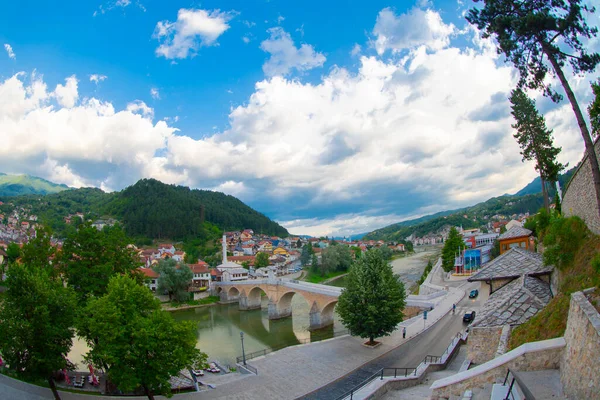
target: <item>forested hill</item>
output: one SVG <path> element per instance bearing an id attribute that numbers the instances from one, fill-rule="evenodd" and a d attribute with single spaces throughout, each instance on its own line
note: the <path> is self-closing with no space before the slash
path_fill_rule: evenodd
<path id="1" fill-rule="evenodd" d="M 44 194 L 55 193 L 69 189 L 69 187 L 65 185 L 53 183 L 38 177 L 27 175 L 8 175 L 0 172 L 0 196 L 17 196 L 31 194 Z"/>
<path id="2" fill-rule="evenodd" d="M 258 233 L 288 237 L 287 230 L 264 215 L 251 208 L 236 198 L 222 193 L 203 190 L 193 190 L 182 186 L 168 185 L 153 179 L 144 179 L 119 192 L 105 193 L 99 189 L 88 188 L 74 189 L 44 196 L 34 195 L 11 197 L 0 196 L 0 200 L 12 204 L 31 207 L 31 211 L 52 228 L 61 237 L 69 228 L 64 221 L 65 216 L 81 212 L 92 219 L 105 218 L 113 218 L 123 223 L 128 234 L 133 237 L 144 237 L 154 239 L 168 239 L 181 240 L 196 236 L 203 231 L 202 219 L 225 231 L 249 228 Z M 10 205 L 0 206 L 0 211 L 7 212 Z"/>
<path id="3" fill-rule="evenodd" d="M 529 194 L 540 193 L 542 190 L 541 185 L 541 181 L 539 177 L 537 177 L 531 182 L 526 186 L 515 194 L 515 195 L 519 196 Z M 577 167 L 574 167 L 567 171 L 563 174 L 559 175 L 559 184 L 563 191 L 566 188 L 567 184 L 571 178 Z"/>
<path id="4" fill-rule="evenodd" d="M 288 236 L 287 230 L 275 222 L 245 204 L 235 197 L 218 192 L 203 190 L 193 190 L 182 186 L 168 185 L 153 179 L 144 179 L 116 194 L 103 208 L 103 213 L 115 216 L 124 223 L 128 233 L 133 236 L 143 236 L 153 238 L 180 238 L 197 235 L 203 220 L 209 222 L 224 230 L 236 230 L 250 228 L 257 232 L 280 236 Z"/>
<path id="5" fill-rule="evenodd" d="M 474 206 L 452 211 L 444 212 L 414 220 L 405 221 L 376 230 L 366 235 L 362 240 L 402 240 L 414 233 L 415 235 L 420 237 L 431 233 L 435 233 L 447 226 L 461 226 L 465 229 L 476 228 L 488 222 L 484 216 L 492 216 L 496 214 L 509 215 L 528 212 L 535 213 L 544 204 L 540 193 L 522 196 L 513 196 L 507 195 L 487 200 Z"/>

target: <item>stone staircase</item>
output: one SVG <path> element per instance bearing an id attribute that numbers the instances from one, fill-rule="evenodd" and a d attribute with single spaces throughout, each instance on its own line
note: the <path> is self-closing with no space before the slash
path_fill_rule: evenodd
<path id="1" fill-rule="evenodd" d="M 466 358 L 466 346 L 461 346 L 457 353 L 444 370 L 428 373 L 427 375 L 420 385 L 415 386 L 400 390 L 393 390 L 388 392 L 379 399 L 392 400 L 400 399 L 405 400 L 421 400 L 430 399 L 431 391 L 430 386 L 435 381 L 455 374 L 460 370 L 462 365 Z M 457 397 L 457 399 L 462 399 L 462 397 Z"/>

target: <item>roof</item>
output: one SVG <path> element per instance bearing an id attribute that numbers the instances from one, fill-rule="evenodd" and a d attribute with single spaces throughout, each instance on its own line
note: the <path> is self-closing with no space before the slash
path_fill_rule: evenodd
<path id="1" fill-rule="evenodd" d="M 244 268 L 242 268 L 238 266 L 238 268 L 227 269 L 226 272 L 232 274 L 248 274 L 248 270 Z M 223 272 L 225 272 L 224 270 Z"/>
<path id="2" fill-rule="evenodd" d="M 207 263 L 203 262 L 199 262 L 199 263 L 192 264 L 188 264 L 189 267 L 192 272 L 196 274 L 207 273 L 209 273 L 209 267 Z"/>
<path id="3" fill-rule="evenodd" d="M 551 273 L 554 266 L 544 266 L 543 259 L 541 254 L 529 251 L 521 248 L 515 247 L 503 254 L 485 264 L 481 270 L 467 280 L 470 281 L 483 281 L 510 278 L 516 278 L 524 274 L 533 275 L 542 275 Z"/>
<path id="4" fill-rule="evenodd" d="M 253 261 L 255 260 L 255 256 L 252 256 L 249 255 L 245 256 L 230 256 L 229 255 L 228 260 L 233 262 L 238 261 L 242 262 L 247 261 Z"/>
<path id="5" fill-rule="evenodd" d="M 498 237 L 498 240 L 503 240 L 530 236 L 532 233 L 532 231 L 528 229 L 518 226 L 514 226 L 506 232 Z"/>
<path id="6" fill-rule="evenodd" d="M 159 274 L 152 269 L 150 268 L 138 268 L 138 270 L 142 272 L 147 278 L 158 278 L 159 276 Z"/>
<path id="7" fill-rule="evenodd" d="M 211 276 L 221 276 L 222 274 L 222 272 L 215 268 L 213 268 L 210 270 Z"/>
<path id="8" fill-rule="evenodd" d="M 508 325 L 519 325 L 526 322 L 539 311 L 546 306 L 552 297 L 551 289 L 549 284 L 538 278 L 527 275 L 523 275 L 504 286 L 492 294 L 484 305 L 480 313 L 473 323 L 473 327 L 487 327 Z"/>
<path id="9" fill-rule="evenodd" d="M 227 261 L 227 262 L 221 264 L 216 267 L 219 269 L 227 269 L 237 268 L 241 267 L 237 264 L 231 261 Z"/>

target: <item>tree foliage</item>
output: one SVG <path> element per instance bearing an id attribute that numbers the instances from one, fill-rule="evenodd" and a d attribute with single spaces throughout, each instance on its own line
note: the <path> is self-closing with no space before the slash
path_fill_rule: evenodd
<path id="1" fill-rule="evenodd" d="M 455 227 L 452 227 L 445 242 L 442 251 L 442 267 L 444 271 L 448 272 L 452 270 L 454 266 L 455 258 L 459 252 L 463 250 L 466 246 L 463 240 L 462 236 Z"/>
<path id="2" fill-rule="evenodd" d="M 140 286 L 131 278 L 124 276 L 114 276 L 109 283 L 107 292 L 103 297 L 90 299 L 85 312 L 86 317 L 81 321 L 82 332 L 86 332 L 86 339 L 91 349 L 85 358 L 96 366 L 106 369 L 110 381 L 123 391 L 128 392 L 141 388 L 151 400 L 154 394 L 171 395 L 169 380 L 171 376 L 175 376 L 183 369 L 196 364 L 204 365 L 207 357 L 196 348 L 196 325 L 189 321 L 176 322 L 169 313 L 162 310 L 159 302 L 147 288 Z"/>
<path id="3" fill-rule="evenodd" d="M 600 79 L 596 82 L 592 82 L 591 86 L 594 96 L 592 103 L 588 107 L 588 114 L 590 118 L 592 133 L 595 138 L 600 132 Z"/>
<path id="4" fill-rule="evenodd" d="M 270 265 L 269 256 L 268 254 L 263 252 L 258 252 L 260 253 L 257 253 L 255 258 L 254 265 L 255 268 L 262 268 L 267 267 Z"/>
<path id="5" fill-rule="evenodd" d="M 349 247 L 340 245 L 335 245 L 323 249 L 322 254 L 321 263 L 314 272 L 320 272 L 324 277 L 328 272 L 341 271 L 347 271 L 352 263 L 352 253 Z"/>
<path id="6" fill-rule="evenodd" d="M 24 244 L 21 250 L 21 261 L 30 267 L 39 269 L 46 268 L 53 271 L 53 269 L 49 262 L 50 259 L 55 255 L 56 251 L 55 247 L 52 246 L 51 239 L 52 233 L 50 229 L 46 227 L 41 227 L 36 230 L 36 237 Z"/>
<path id="7" fill-rule="evenodd" d="M 129 240 L 120 226 L 106 227 L 102 230 L 98 230 L 88 222 L 79 226 L 78 230 L 71 233 L 64 243 L 59 262 L 60 267 L 68 283 L 76 292 L 81 303 L 91 296 L 100 296 L 106 293 L 108 283 L 111 277 L 117 274 L 125 274 L 136 277 L 138 264 L 134 252 L 128 246 Z"/>
<path id="8" fill-rule="evenodd" d="M 403 283 L 394 275 L 391 267 L 383 257 L 380 250 L 375 249 L 367 252 L 352 265 L 347 276 L 347 285 L 338 299 L 337 311 L 344 326 L 350 330 L 351 334 L 370 339 L 369 342 L 373 344 L 374 338 L 390 334 L 402 320 L 406 296 Z"/>
<path id="9" fill-rule="evenodd" d="M 584 241 L 589 232 L 583 220 L 575 216 L 568 218 L 564 218 L 560 217 L 552 219 L 543 240 L 545 249 L 543 257 L 545 265 L 553 265 L 562 270 L 572 262 L 579 248 Z"/>
<path id="10" fill-rule="evenodd" d="M 514 136 L 520 147 L 523 160 L 535 160 L 535 169 L 539 173 L 542 185 L 542 191 L 544 198 L 544 204 L 547 210 L 549 209 L 549 201 L 546 183 L 556 181 L 560 172 L 565 166 L 557 161 L 557 157 L 562 149 L 553 145 L 552 131 L 547 128 L 545 118 L 538 112 L 534 100 L 530 99 L 521 89 L 516 89 L 511 92 L 510 99 L 513 117 L 517 123 L 512 125 L 516 132 Z"/>
<path id="11" fill-rule="evenodd" d="M 24 378 L 36 380 L 41 379 L 47 380 L 54 393 L 55 398 L 59 398 L 52 377 L 54 372 L 70 367 L 66 357 L 72 345 L 74 318 L 76 306 L 75 295 L 71 288 L 64 287 L 60 280 L 52 278 L 48 268 L 33 267 L 28 265 L 13 264 L 9 269 L 5 284 L 8 289 L 0 305 L 0 353 L 11 368 Z"/>
<path id="12" fill-rule="evenodd" d="M 10 242 L 12 243 L 9 243 L 6 249 L 7 259 L 8 263 L 11 264 L 15 262 L 20 256 L 21 252 L 21 250 L 18 244 L 14 242 Z"/>
<path id="13" fill-rule="evenodd" d="M 584 141 L 587 154 L 591 165 L 596 197 L 596 212 L 600 214 L 600 168 L 587 125 L 574 93 L 563 70 L 568 62 L 575 76 L 594 71 L 600 60 L 600 54 L 588 51 L 591 47 L 581 41 L 596 37 L 598 28 L 588 26 L 584 14 L 594 12 L 595 8 L 586 6 L 581 0 L 484 0 L 484 7 L 471 9 L 466 19 L 483 32 L 484 37 L 496 37 L 498 44 L 498 52 L 503 53 L 520 73 L 519 88 L 540 89 L 555 102 L 559 102 L 563 97 L 550 85 L 551 79 L 547 79 L 548 75 L 557 77 L 565 91 L 573 110 Z"/>
<path id="14" fill-rule="evenodd" d="M 312 256 L 314 253 L 312 246 L 312 245 L 309 241 L 302 249 L 301 255 L 300 259 L 303 266 L 309 265 L 310 264 L 312 260 Z"/>
<path id="15" fill-rule="evenodd" d="M 168 259 L 164 260 L 160 260 L 154 269 L 159 275 L 157 292 L 162 293 L 167 292 L 170 300 L 174 298 L 176 301 L 181 302 L 187 301 L 189 297 L 188 289 L 190 281 L 192 280 L 193 274 L 189 267 L 185 264 L 178 264 L 174 259 Z"/>

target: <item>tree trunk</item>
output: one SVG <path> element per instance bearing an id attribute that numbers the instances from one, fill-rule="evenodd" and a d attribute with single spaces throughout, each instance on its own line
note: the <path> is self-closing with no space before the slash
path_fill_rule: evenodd
<path id="1" fill-rule="evenodd" d="M 143 386 L 145 393 L 149 400 L 154 400 L 153 394 L 148 388 L 146 385 L 143 385 Z"/>
<path id="2" fill-rule="evenodd" d="M 55 385 L 55 383 L 52 376 L 51 375 L 48 379 L 48 382 L 54 396 L 55 400 L 61 400 L 61 398 L 59 394 Z"/>
<path id="3" fill-rule="evenodd" d="M 372 345 L 374 342 L 374 336 L 373 338 L 371 335 L 369 344 Z"/>
<path id="4" fill-rule="evenodd" d="M 548 193 L 546 185 L 546 182 L 543 177 L 541 173 L 540 176 L 542 188 L 542 192 L 544 204 L 544 208 L 545 208 L 548 213 L 549 211 L 549 202 Z"/>
<path id="5" fill-rule="evenodd" d="M 596 197 L 596 213 L 600 216 L 600 169 L 592 140 L 587 126 L 580 108 L 573 92 L 559 64 L 547 45 L 542 42 L 542 47 L 544 52 L 547 56 L 564 88 L 576 117 L 585 145 L 586 152 L 592 169 L 592 173 Z"/>

